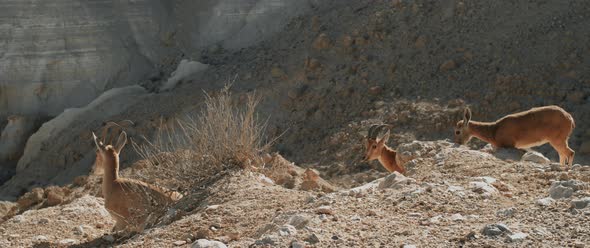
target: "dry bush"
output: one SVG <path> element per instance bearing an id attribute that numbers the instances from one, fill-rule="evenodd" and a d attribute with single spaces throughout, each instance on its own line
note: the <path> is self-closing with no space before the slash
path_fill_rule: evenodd
<path id="1" fill-rule="evenodd" d="M 226 87 L 214 95 L 206 94 L 202 110 L 195 114 L 189 114 L 184 118 L 178 119 L 171 125 L 162 124 L 153 141 L 147 141 L 140 145 L 133 142 L 134 148 L 144 160 L 139 163 L 142 168 L 141 172 L 135 173 L 135 177 L 141 177 L 153 182 L 182 190 L 206 185 L 223 171 L 233 167 L 246 169 L 262 163 L 261 155 L 269 149 L 271 143 L 265 139 L 266 123 L 259 121 L 255 110 L 261 99 L 253 95 L 249 95 L 241 101 L 235 101 L 228 87 Z"/>
<path id="2" fill-rule="evenodd" d="M 224 164 L 231 163 L 245 167 L 256 161 L 260 161 L 260 155 L 263 151 L 267 151 L 270 143 L 266 141 L 264 133 L 267 125 L 258 121 L 255 111 L 260 99 L 253 95 L 248 95 L 243 105 L 238 107 L 233 103 L 229 89 L 227 87 L 216 96 L 206 95 L 205 106 L 203 112 L 196 118 L 189 117 L 189 121 L 183 127 L 186 133 L 188 133 L 193 145 L 193 150 L 198 154 L 209 157 L 218 163 Z"/>

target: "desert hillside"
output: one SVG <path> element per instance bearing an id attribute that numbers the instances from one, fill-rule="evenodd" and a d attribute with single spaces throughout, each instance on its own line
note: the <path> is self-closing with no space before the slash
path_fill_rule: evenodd
<path id="1" fill-rule="evenodd" d="M 0 112 L 2 134 L 0 144 L 0 247 L 467 247 L 584 247 L 590 244 L 590 40 L 590 2 L 581 0 L 532 2 L 395 0 L 391 1 L 244 1 L 243 5 L 221 0 L 197 4 L 186 2 L 168 3 L 146 0 L 113 5 L 109 3 L 75 4 L 73 10 L 95 13 L 87 18 L 72 16 L 63 27 L 47 23 L 60 22 L 61 8 L 29 8 L 37 19 L 17 18 L 13 16 L 28 5 L 13 4 L 0 11 L 0 18 L 15 20 L 0 30 L 13 36 L 2 44 L 11 44 L 0 56 Z M 95 174 L 96 149 L 92 133 L 100 135 L 109 121 L 124 122 L 127 142 L 120 155 L 121 176 L 139 180 L 180 192 L 184 198 L 154 212 L 146 229 L 136 233 L 112 232 L 115 223 L 106 208 L 101 186 L 104 177 Z M 576 124 L 568 144 L 576 153 L 573 167 L 560 166 L 558 153 L 548 144 L 533 148 L 536 152 L 513 149 L 493 149 L 475 138 L 465 146 L 453 143 L 454 127 L 469 106 L 474 121 L 493 121 L 508 114 L 546 105 L 558 105 L 571 114 Z M 366 137 L 371 124 L 390 124 L 388 145 L 397 151 L 406 173 L 389 173 L 378 161 L 364 162 Z M 44 31 L 31 39 L 33 27 Z M 13 45 L 20 39 L 30 48 Z M 108 17 L 112 8 L 118 19 Z M 78 32 L 73 23 L 87 31 Z M 47 42 L 27 42 L 44 38 Z"/>

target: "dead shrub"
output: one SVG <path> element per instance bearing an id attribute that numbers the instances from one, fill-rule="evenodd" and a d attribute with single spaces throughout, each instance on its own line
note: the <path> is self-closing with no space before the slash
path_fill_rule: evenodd
<path id="1" fill-rule="evenodd" d="M 168 122 L 161 125 L 153 141 L 146 140 L 140 144 L 132 142 L 134 148 L 143 159 L 136 167 L 142 171 L 137 176 L 145 178 L 152 182 L 161 183 L 173 188 L 183 189 L 194 188 L 195 184 L 206 185 L 223 171 L 232 168 L 248 169 L 263 163 L 262 155 L 267 152 L 271 144 L 265 137 L 266 123 L 259 120 L 256 111 L 260 98 L 253 94 L 248 95 L 244 98 L 238 99 L 234 98 L 230 91 L 230 87 L 225 87 L 219 92 L 212 95 L 205 93 L 205 99 L 202 109 L 196 113 L 191 113 L 182 118 L 177 118 L 171 126 Z"/>

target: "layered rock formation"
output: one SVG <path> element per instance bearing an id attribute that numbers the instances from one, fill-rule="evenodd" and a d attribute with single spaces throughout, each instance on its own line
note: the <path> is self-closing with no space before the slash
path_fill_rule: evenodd
<path id="1" fill-rule="evenodd" d="M 114 111 L 95 111 L 85 120 L 71 120 L 71 113 L 64 113 L 65 109 L 83 107 L 111 88 L 133 85 L 149 79 L 158 84 L 165 82 L 182 58 L 198 59 L 201 49 L 237 49 L 251 45 L 280 30 L 290 18 L 309 9 L 309 1 L 283 0 L 246 0 L 176 1 L 142 0 L 93 1 L 73 0 L 43 1 L 39 0 L 25 1 L 10 0 L 0 3 L 0 120 L 14 114 L 33 116 L 59 116 L 56 121 L 41 128 L 42 133 L 36 135 L 31 139 L 16 172 L 23 174 L 1 187 L 0 197 L 17 194 L 32 181 L 46 183 L 60 173 L 72 174 L 72 167 L 88 167 L 92 162 L 90 157 L 77 151 L 71 154 L 52 155 L 48 150 L 55 152 L 63 147 L 47 148 L 54 138 L 68 139 L 60 130 L 86 130 L 92 121 L 100 122 L 108 118 Z M 117 99 L 117 106 L 123 108 L 137 101 L 142 93 Z M 19 139 L 27 140 L 31 133 L 23 133 Z M 24 153 L 22 144 L 14 154 Z M 93 111 L 91 106 L 80 111 Z M 117 109 L 118 114 L 125 109 Z"/>

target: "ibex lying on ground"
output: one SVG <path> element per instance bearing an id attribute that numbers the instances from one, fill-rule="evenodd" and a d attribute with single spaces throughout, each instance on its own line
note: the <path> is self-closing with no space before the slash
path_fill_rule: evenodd
<path id="1" fill-rule="evenodd" d="M 489 143 L 495 148 L 502 147 L 512 147 L 522 149 L 526 149 L 548 143 L 558 152 L 561 165 L 573 164 L 574 155 L 575 153 L 568 145 L 568 140 L 575 126 L 574 119 L 568 112 L 557 106 L 546 106 L 529 109 L 531 110 L 508 115 L 494 122 L 483 122 L 471 121 L 471 112 L 469 108 L 465 108 L 464 119 L 457 123 L 455 129 L 455 142 L 461 144 L 465 144 L 474 136 L 479 139 Z"/>
<path id="2" fill-rule="evenodd" d="M 368 162 L 373 160 L 378 159 L 382 166 L 390 172 L 396 171 L 400 173 L 405 173 L 405 170 L 403 166 L 398 164 L 396 157 L 396 151 L 386 145 L 387 140 L 388 141 L 390 134 L 389 130 L 377 141 L 377 137 L 384 127 L 389 127 L 389 125 L 381 124 L 377 124 L 370 127 L 366 138 L 366 154 L 364 160 Z"/>
<path id="3" fill-rule="evenodd" d="M 105 200 L 105 207 L 116 221 L 113 231 L 136 231 L 140 232 L 144 229 L 147 219 L 152 212 L 165 209 L 169 205 L 183 197 L 181 194 L 136 180 L 119 177 L 119 156 L 127 141 L 127 135 L 123 130 L 118 137 L 116 144 L 111 145 L 112 137 L 107 142 L 106 135 L 109 129 L 114 126 L 120 128 L 119 125 L 113 122 L 108 122 L 103 130 L 101 140 L 92 132 L 94 141 L 97 148 L 96 157 L 96 166 L 97 171 L 103 170 L 102 193 Z"/>

